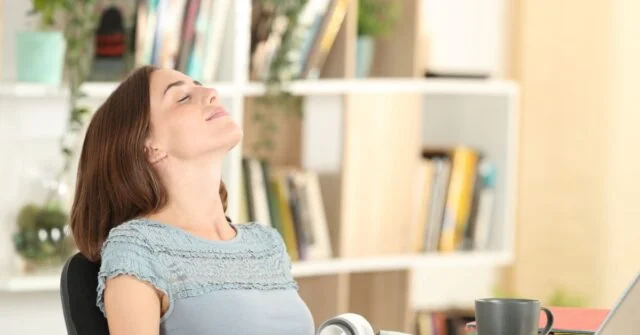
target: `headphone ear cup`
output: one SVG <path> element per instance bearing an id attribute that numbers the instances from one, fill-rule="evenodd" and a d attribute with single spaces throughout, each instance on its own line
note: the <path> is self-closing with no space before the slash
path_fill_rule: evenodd
<path id="1" fill-rule="evenodd" d="M 373 328 L 366 318 L 361 315 L 353 313 L 343 313 L 344 318 L 348 320 L 357 327 L 355 333 L 357 335 L 375 335 Z"/>
<path id="2" fill-rule="evenodd" d="M 344 313 L 323 322 L 316 333 L 318 335 L 375 335 L 373 328 L 369 322 L 361 315 L 353 313 Z"/>

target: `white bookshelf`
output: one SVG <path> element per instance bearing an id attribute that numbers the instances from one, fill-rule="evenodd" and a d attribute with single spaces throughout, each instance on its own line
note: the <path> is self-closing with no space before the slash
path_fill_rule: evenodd
<path id="1" fill-rule="evenodd" d="M 518 88 L 514 82 L 495 80 L 458 80 L 386 78 L 382 79 L 324 79 L 312 81 L 297 81 L 286 88 L 295 94 L 305 96 L 304 147 L 304 166 L 322 172 L 334 172 L 340 168 L 344 134 L 331 145 L 325 137 L 327 133 L 336 133 L 346 113 L 344 97 L 351 94 L 368 95 L 393 94 L 417 94 L 423 97 L 422 144 L 443 145 L 462 143 L 478 146 L 498 159 L 499 169 L 505 172 L 500 184 L 499 197 L 503 201 L 495 215 L 498 229 L 492 234 L 499 238 L 488 251 L 462 252 L 450 254 L 421 254 L 368 256 L 293 263 L 292 273 L 300 280 L 318 277 L 367 273 L 381 273 L 406 270 L 410 275 L 414 291 L 426 290 L 425 278 L 432 278 L 435 274 L 456 276 L 461 271 L 471 268 L 486 274 L 511 264 L 513 260 L 513 212 L 515 193 L 513 178 L 516 167 L 517 106 Z M 0 276 L 0 292 L 20 293 L 58 291 L 59 275 L 54 273 L 41 275 L 24 275 L 16 274 Z M 64 90 L 38 85 L 5 83 L 0 85 L 0 96 L 15 101 L 37 99 L 64 101 Z M 256 83 L 235 84 L 231 83 L 207 84 L 217 89 L 236 120 L 242 120 L 242 112 L 232 108 L 234 102 L 262 94 L 263 85 Z M 454 303 L 430 293 L 422 296 L 416 293 L 411 298 L 415 308 L 435 308 L 462 307 L 464 303 Z M 90 100 L 100 101 L 116 88 L 116 83 L 90 83 L 84 86 Z M 243 151 L 238 147 L 228 158 L 226 171 L 227 177 L 233 170 L 230 164 L 238 164 Z M 240 193 L 236 184 L 228 183 L 232 202 Z M 486 284 L 482 284 L 467 296 L 469 302 L 478 291 L 489 293 Z M 475 129 L 472 125 L 488 123 L 493 126 Z M 401 118 L 403 111 L 395 111 Z"/>
<path id="2" fill-rule="evenodd" d="M 304 114 L 301 134 L 302 167 L 342 179 L 341 189 L 363 185 L 362 179 L 352 183 L 347 179 L 356 174 L 351 168 L 355 160 L 347 155 L 358 155 L 356 142 L 369 134 L 352 127 L 361 123 L 383 131 L 389 119 L 384 116 L 393 112 L 395 118 L 409 118 L 417 121 L 410 133 L 397 132 L 397 139 L 407 134 L 420 140 L 420 144 L 437 145 L 467 144 L 478 147 L 494 158 L 500 172 L 497 206 L 489 250 L 443 254 L 410 254 L 398 251 L 402 246 L 361 255 L 351 252 L 347 256 L 324 260 L 294 262 L 292 269 L 293 275 L 300 280 L 303 295 L 312 308 L 319 308 L 317 319 L 336 312 L 355 311 L 362 307 L 347 301 L 359 298 L 350 294 L 350 287 L 372 287 L 372 296 L 385 300 L 385 293 L 370 283 L 379 278 L 389 278 L 401 274 L 398 280 L 387 286 L 396 296 L 407 295 L 408 305 L 399 307 L 397 314 L 423 308 L 468 307 L 478 295 L 489 295 L 501 269 L 512 264 L 514 258 L 515 182 L 517 156 L 519 88 L 516 83 L 506 80 L 420 78 L 405 72 L 396 75 L 388 63 L 380 67 L 389 72 L 386 76 L 368 79 L 353 79 L 353 51 L 355 19 L 355 6 L 351 6 L 345 23 L 336 42 L 336 50 L 328 61 L 328 74 L 319 80 L 298 80 L 284 87 L 287 91 L 304 97 Z M 5 75 L 0 85 L 0 137 L 4 140 L 34 141 L 34 146 L 57 140 L 58 126 L 64 123 L 66 90 L 59 87 L 14 82 L 7 71 L 2 71 Z M 218 82 L 204 84 L 218 90 L 223 102 L 236 122 L 243 126 L 247 100 L 265 93 L 265 85 L 248 80 L 249 48 L 249 20 L 250 0 L 234 0 L 228 23 L 231 33 L 225 35 L 225 55 L 221 58 L 226 68 Z M 10 251 L 8 233 L 0 231 L 0 295 L 12 297 L 6 303 L 15 303 L 25 295 L 56 293 L 59 288 L 59 272 L 36 275 L 19 274 L 9 268 L 15 255 Z M 358 197 L 346 192 L 340 211 L 327 214 L 331 225 L 342 225 L 339 230 L 344 234 L 338 244 L 349 249 L 351 237 L 365 231 L 366 227 L 354 227 L 365 221 L 363 211 L 353 199 Z M 241 192 L 240 171 L 243 145 L 239 145 L 231 151 L 225 162 L 223 177 L 229 191 L 229 216 L 237 217 Z M 91 106 L 96 106 L 117 87 L 117 83 L 92 82 L 84 84 L 83 89 Z M 0 224 L 19 202 L 8 195 L 0 196 Z M 368 108 L 380 108 L 377 103 L 387 104 L 388 110 L 375 110 L 375 119 L 367 119 Z M 366 188 L 372 195 L 371 203 L 383 203 L 384 194 L 376 195 L 373 188 Z M 9 159 L 16 156 L 18 152 L 0 142 L 0 154 L 7 150 Z M 335 304 L 314 298 L 326 289 L 322 295 L 335 295 Z M 398 107 L 390 102 L 402 101 L 405 97 L 417 103 Z M 374 224 L 370 230 L 384 236 L 384 227 Z M 389 47 L 390 53 L 403 47 L 407 40 L 400 40 L 398 45 Z M 2 125 L 1 120 L 8 120 L 18 126 L 14 130 Z M 473 275 L 474 281 L 460 282 L 460 277 Z M 384 177 L 384 169 L 370 175 Z M 29 306 L 29 311 L 35 312 L 39 306 Z M 10 55 L 2 63 L 12 64 Z M 382 134 L 393 140 L 393 132 Z M 377 245 L 375 241 L 368 244 L 371 249 Z M 327 211 L 336 210 L 327 204 Z M 15 192 L 10 186 L 5 192 Z M 11 37 L 4 43 L 13 43 Z"/>
<path id="3" fill-rule="evenodd" d="M 422 143 L 430 145 L 464 143 L 480 147 L 498 159 L 498 168 L 503 171 L 499 193 L 500 203 L 495 217 L 497 230 L 492 233 L 495 239 L 491 250 L 466 253 L 363 256 L 293 263 L 292 271 L 294 276 L 305 285 L 305 281 L 321 278 L 357 275 L 405 273 L 411 289 L 407 309 L 470 308 L 474 297 L 490 295 L 497 280 L 497 271 L 513 263 L 513 235 L 515 196 L 515 176 L 517 156 L 517 85 L 507 81 L 448 80 L 430 79 L 399 79 L 346 80 L 332 79 L 293 83 L 289 88 L 292 93 L 305 96 L 305 115 L 303 140 L 304 166 L 324 173 L 340 172 L 345 136 L 335 132 L 344 126 L 346 110 L 345 96 L 352 94 L 371 96 L 383 94 L 416 94 L 422 97 L 423 103 L 421 133 Z M 0 293 L 16 295 L 58 292 L 60 274 L 24 275 L 6 273 L 0 276 Z M 58 101 L 63 104 L 65 96 L 64 90 L 28 84 L 5 83 L 0 85 L 0 97 L 6 101 L 31 103 L 35 100 Z M 259 95 L 264 86 L 254 83 L 224 83 L 210 85 L 217 89 L 236 120 L 242 122 L 243 116 L 241 107 L 245 98 Z M 227 157 L 225 172 L 232 203 L 239 200 L 239 183 L 228 180 L 240 176 L 236 172 L 243 154 L 240 145 Z M 115 83 L 92 83 L 85 85 L 89 100 L 98 101 L 108 95 L 115 87 Z M 476 281 L 459 283 L 459 277 L 469 275 L 471 270 Z M 487 123 L 490 119 L 491 126 L 473 129 L 473 125 Z M 34 120 L 26 123 L 36 127 L 46 126 Z M 338 135 L 331 141 L 326 140 L 326 134 Z M 452 288 L 462 285 L 469 291 Z M 0 113 L 12 113 L 17 111 L 2 110 Z M 393 111 L 402 118 L 402 111 Z"/>

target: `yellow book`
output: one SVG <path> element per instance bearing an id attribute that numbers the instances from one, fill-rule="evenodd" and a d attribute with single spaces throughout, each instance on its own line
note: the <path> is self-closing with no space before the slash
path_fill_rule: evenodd
<path id="1" fill-rule="evenodd" d="M 473 188 L 475 182 L 477 167 L 478 155 L 473 149 L 465 147 L 456 147 L 453 152 L 452 167 L 446 203 L 440 242 L 440 251 L 445 252 L 455 251 L 463 239 L 464 231 L 468 221 L 472 198 Z"/>
<path id="2" fill-rule="evenodd" d="M 277 204 L 279 209 L 283 235 L 283 239 L 286 245 L 287 251 L 292 261 L 299 261 L 299 255 L 297 243 L 297 238 L 291 210 L 289 203 L 289 197 L 284 172 L 274 172 L 272 179 L 273 185 L 277 199 Z"/>
<path id="3" fill-rule="evenodd" d="M 318 78 L 323 68 L 326 59 L 333 45 L 344 20 L 347 14 L 348 7 L 351 0 L 335 0 L 330 2 L 329 8 L 326 12 L 322 25 L 315 37 L 311 51 L 304 65 L 303 70 L 302 77 L 311 78 Z"/>

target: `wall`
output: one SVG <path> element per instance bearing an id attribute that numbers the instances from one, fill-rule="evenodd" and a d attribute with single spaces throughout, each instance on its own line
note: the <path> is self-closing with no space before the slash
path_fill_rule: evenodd
<path id="1" fill-rule="evenodd" d="M 636 255 L 640 255 L 640 227 L 637 223 L 640 213 L 640 206 L 636 203 L 640 196 L 640 159 L 637 154 L 640 141 L 640 133 L 637 128 L 640 123 L 640 92 L 638 88 L 640 81 L 640 40 L 640 25 L 636 13 L 640 13 L 640 2 L 636 0 L 617 0 L 614 9 L 614 18 L 616 33 L 613 40 L 614 59 L 612 67 L 614 78 L 614 100 L 610 110 L 612 117 L 611 149 L 608 157 L 610 162 L 607 204 L 608 208 L 607 223 L 609 230 L 609 259 L 605 273 L 605 301 L 611 304 L 629 284 L 634 275 L 640 271 L 640 261 Z"/>
<path id="2" fill-rule="evenodd" d="M 640 231 L 633 224 L 638 188 L 640 181 L 633 172 L 638 170 L 637 160 L 630 153 L 638 139 L 634 132 L 637 119 L 632 96 L 638 80 L 637 24 L 629 13 L 631 2 L 625 0 L 588 2 L 577 0 L 554 2 L 534 0 L 521 0 L 514 6 L 515 42 L 513 48 L 515 77 L 522 84 L 521 148 L 517 245 L 517 262 L 511 277 L 515 290 L 522 295 L 538 298 L 548 298 L 556 288 L 563 288 L 572 293 L 584 295 L 591 306 L 610 307 L 634 273 L 640 269 L 638 260 L 630 257 L 633 240 L 640 236 Z"/>
<path id="3" fill-rule="evenodd" d="M 0 79 L 3 78 L 3 64 L 5 56 L 4 55 L 6 48 L 4 44 L 4 24 L 1 22 L 5 22 L 4 15 L 5 17 L 4 11 L 5 3 L 4 5 L 4 0 L 0 0 Z"/>

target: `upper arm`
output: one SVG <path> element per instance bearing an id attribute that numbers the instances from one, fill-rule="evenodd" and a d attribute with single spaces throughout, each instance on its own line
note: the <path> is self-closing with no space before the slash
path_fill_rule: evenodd
<path id="1" fill-rule="evenodd" d="M 148 242 L 138 233 L 123 228 L 112 230 L 103 247 L 101 255 L 101 264 L 98 276 L 97 299 L 97 305 L 106 317 L 111 335 L 148 334 L 158 335 L 160 329 L 162 301 L 169 298 L 171 294 L 169 286 L 165 280 L 165 272 L 160 264 L 158 256 Z"/>
<path id="2" fill-rule="evenodd" d="M 136 278 L 128 275 L 121 275 L 107 280 L 104 292 L 104 302 L 110 334 L 115 335 L 127 335 L 131 334 L 142 335 L 157 335 L 159 331 L 160 318 L 161 310 L 160 295 L 156 289 L 151 285 Z"/>

